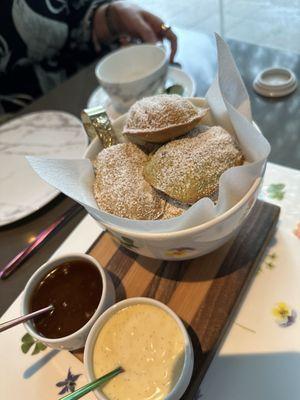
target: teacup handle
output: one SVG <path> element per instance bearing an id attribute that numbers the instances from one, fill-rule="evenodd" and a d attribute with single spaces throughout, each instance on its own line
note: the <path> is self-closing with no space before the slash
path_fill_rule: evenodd
<path id="1" fill-rule="evenodd" d="M 162 49 L 167 53 L 168 53 L 168 57 L 170 54 L 169 49 L 165 45 L 163 41 L 159 41 L 155 43 L 156 46 Z M 182 65 L 178 62 L 172 62 L 172 63 L 170 62 L 169 64 L 180 69 L 182 68 Z"/>
<path id="2" fill-rule="evenodd" d="M 166 51 L 167 51 L 166 47 L 163 42 L 164 41 L 158 41 L 154 44 L 158 47 L 161 48 Z"/>

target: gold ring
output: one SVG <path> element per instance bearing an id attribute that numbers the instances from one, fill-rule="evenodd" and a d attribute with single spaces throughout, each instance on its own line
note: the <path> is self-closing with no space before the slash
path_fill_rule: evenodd
<path id="1" fill-rule="evenodd" d="M 163 23 L 162 25 L 161 23 L 161 33 L 165 34 L 172 29 L 171 28 L 171 27 Z"/>

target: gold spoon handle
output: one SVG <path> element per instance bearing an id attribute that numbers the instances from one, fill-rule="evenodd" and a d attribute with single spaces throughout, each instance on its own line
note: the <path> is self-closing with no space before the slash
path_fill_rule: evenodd
<path id="1" fill-rule="evenodd" d="M 111 123 L 107 114 L 103 107 L 94 107 L 96 108 L 84 109 L 81 113 L 81 118 L 85 129 L 88 136 L 91 142 L 95 137 L 98 137 L 103 147 L 104 148 L 109 147 L 117 143 L 116 137 L 112 127 Z"/>

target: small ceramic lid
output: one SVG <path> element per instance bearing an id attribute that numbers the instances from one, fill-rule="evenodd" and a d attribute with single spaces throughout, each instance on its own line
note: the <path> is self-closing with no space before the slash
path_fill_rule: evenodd
<path id="1" fill-rule="evenodd" d="M 291 70 L 284 68 L 270 68 L 264 70 L 258 74 L 253 83 L 253 87 L 255 91 L 261 95 L 268 97 L 280 97 L 285 96 L 291 93 L 296 89 L 297 85 L 297 78 Z"/>

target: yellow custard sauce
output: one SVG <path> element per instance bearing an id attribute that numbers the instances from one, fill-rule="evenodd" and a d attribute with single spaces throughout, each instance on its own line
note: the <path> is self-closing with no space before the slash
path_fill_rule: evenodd
<path id="1" fill-rule="evenodd" d="M 185 344 L 182 331 L 172 316 L 159 307 L 146 304 L 135 304 L 122 309 L 110 317 L 100 331 L 95 344 L 93 356 L 93 364 L 96 377 L 99 377 L 121 365 L 125 371 L 101 387 L 102 393 L 110 400 L 161 400 L 166 398 L 177 382 L 182 371 L 185 354 Z"/>

